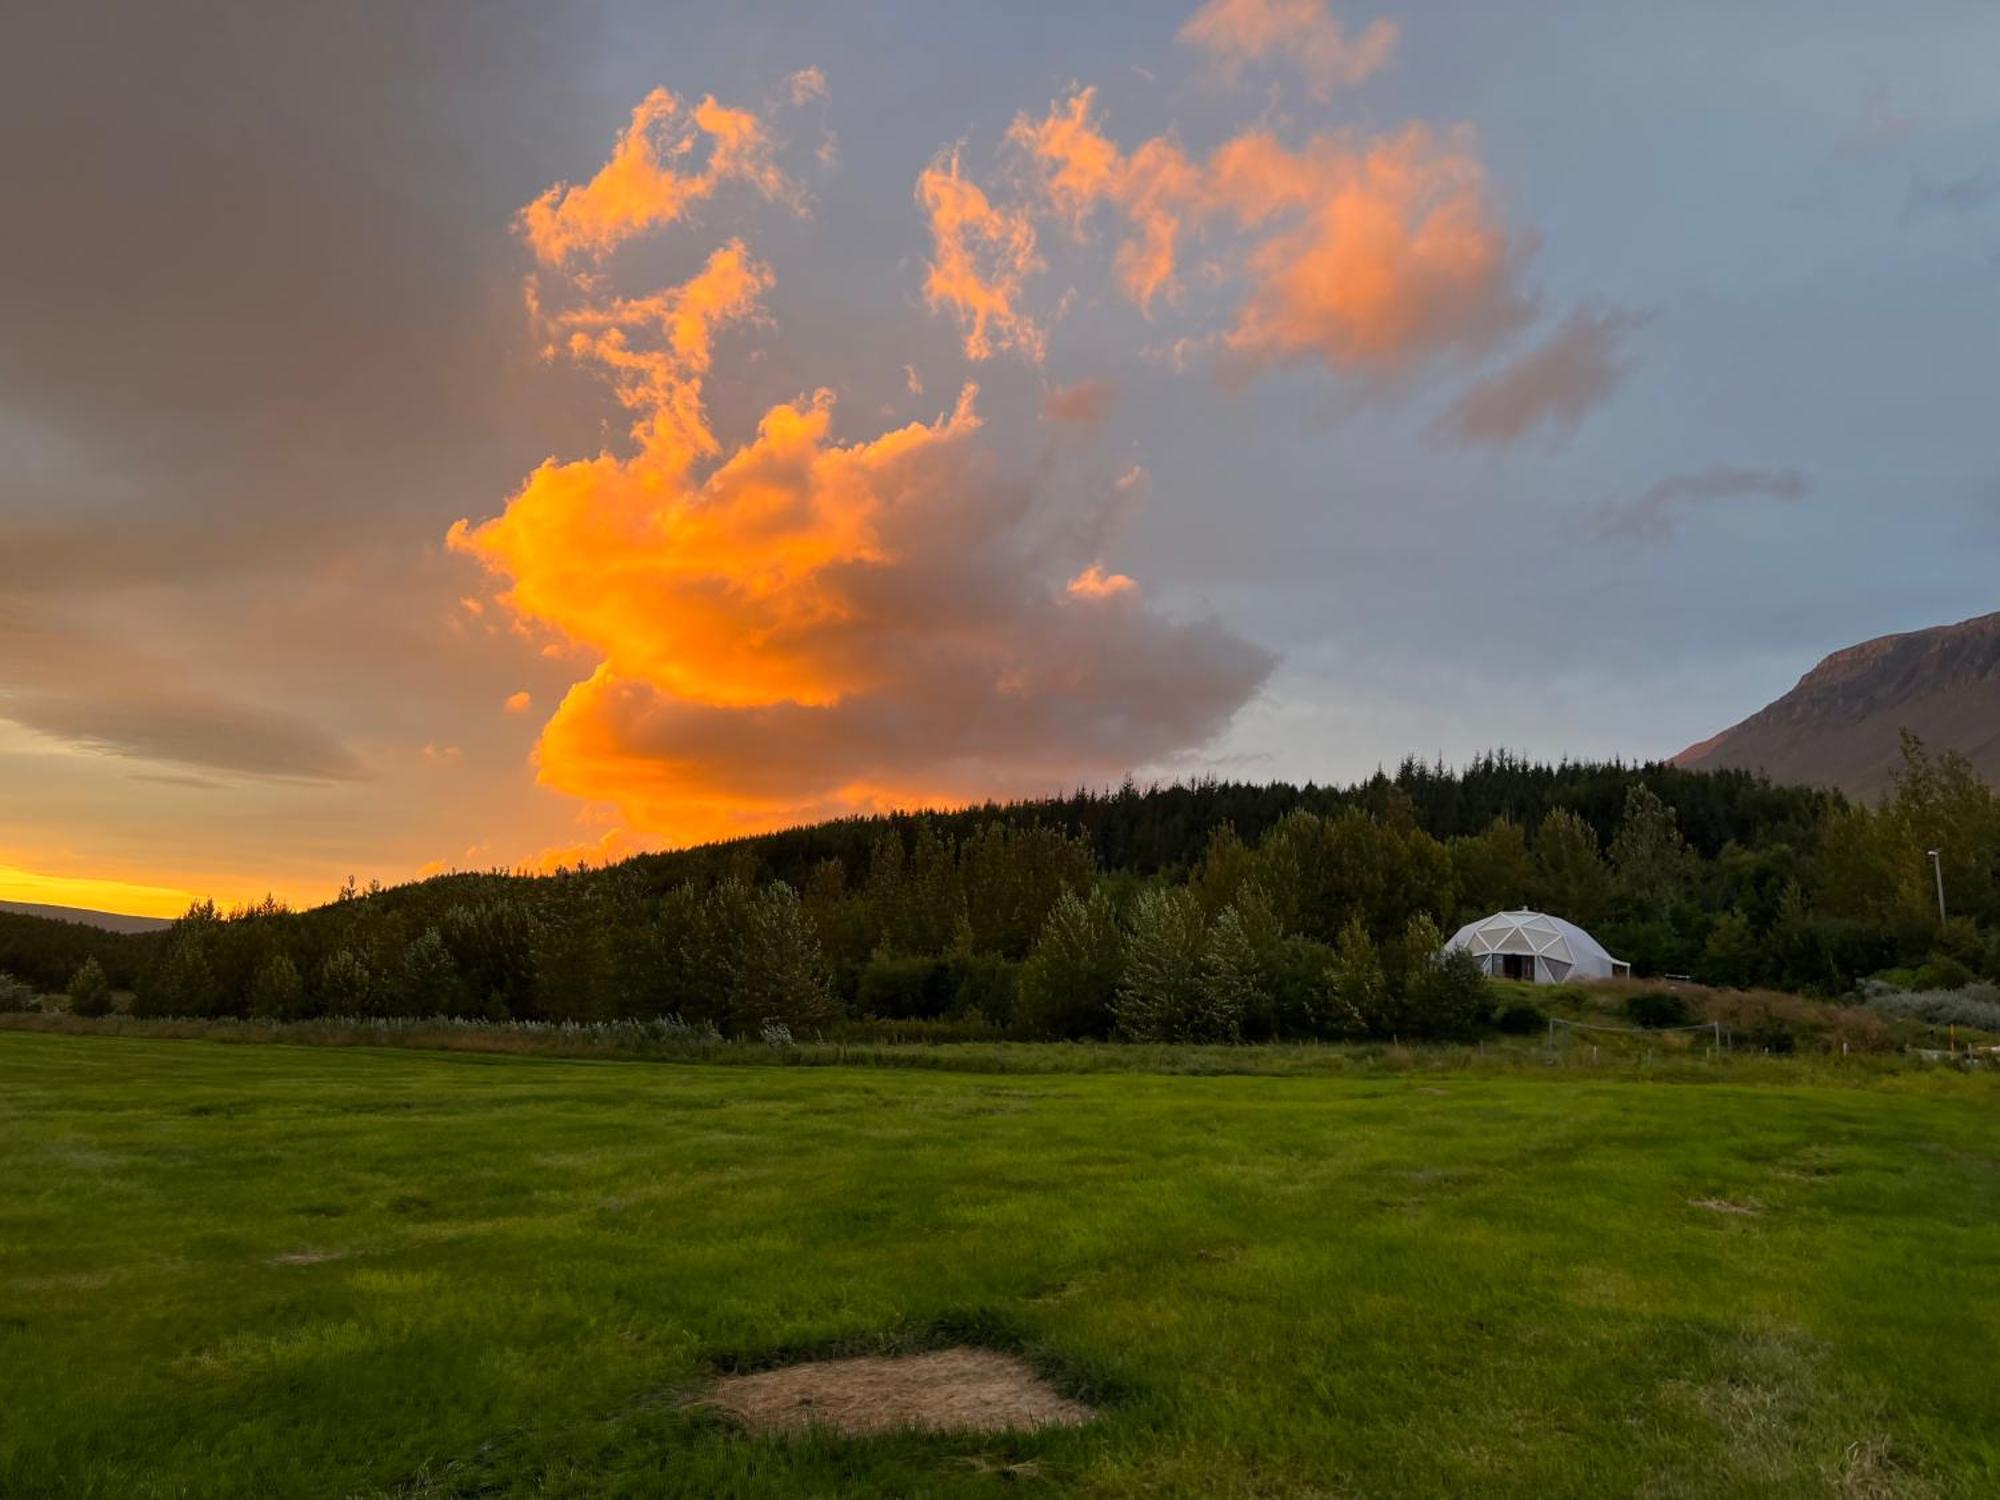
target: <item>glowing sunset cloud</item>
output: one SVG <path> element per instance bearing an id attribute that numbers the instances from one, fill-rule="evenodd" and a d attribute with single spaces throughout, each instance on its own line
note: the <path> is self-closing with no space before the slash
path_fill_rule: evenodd
<path id="1" fill-rule="evenodd" d="M 602 256 L 627 239 L 680 218 L 692 204 L 710 196 L 722 182 L 733 179 L 753 183 L 770 200 L 796 200 L 796 189 L 772 162 L 769 136 L 756 114 L 720 105 L 710 96 L 690 110 L 664 88 L 652 90 L 635 109 L 610 159 L 587 184 L 555 184 L 521 211 L 521 230 L 539 261 L 554 267 L 581 253 Z M 683 169 L 704 136 L 710 147 L 705 165 L 693 171 Z"/>
<path id="2" fill-rule="evenodd" d="M 1039 268 L 1034 227 L 1025 212 L 997 208 L 977 185 L 960 174 L 959 154 L 955 150 L 933 162 L 920 176 L 916 193 L 929 218 L 934 253 L 924 290 L 931 306 L 952 308 L 965 331 L 964 346 L 968 360 L 989 358 L 998 347 L 1013 347 L 1034 362 L 1042 358 L 1046 340 L 1036 324 L 1018 309 L 1022 278 Z"/>
<path id="3" fill-rule="evenodd" d="M 1352 39 L 1322 0 L 1209 0 L 1181 27 L 1180 39 L 1209 53 L 1231 81 L 1245 64 L 1277 56 L 1300 69 L 1315 96 L 1324 99 L 1337 88 L 1358 85 L 1387 66 L 1400 34 L 1394 22 L 1377 19 Z"/>
<path id="4" fill-rule="evenodd" d="M 1213 736 L 1265 675 L 1270 658 L 1209 621 L 1177 622 L 1140 605 L 1133 580 L 1075 552 L 1104 545 L 1108 521 L 1056 516 L 1037 537 L 1031 507 L 982 442 L 976 388 L 967 385 L 950 411 L 860 440 L 835 436 L 835 395 L 826 389 L 769 407 L 748 439 L 730 448 L 711 431 L 703 389 L 725 329 L 769 325 L 761 304 L 776 275 L 732 239 L 682 284 L 639 297 L 610 296 L 593 274 L 539 288 L 533 303 L 557 350 L 599 374 L 634 416 L 630 452 L 542 464 L 495 519 L 454 525 L 448 542 L 508 581 L 499 598 L 515 617 L 596 658 L 544 725 L 535 758 L 543 784 L 619 810 L 625 824 L 594 848 L 638 832 L 683 842 L 846 813 L 1055 788 L 1113 775 Z M 966 314 L 969 357 L 1003 344 L 1033 353 L 1039 335 L 1011 306 L 1019 277 L 1035 260 L 1026 216 L 996 208 L 946 160 L 927 172 L 920 193 L 939 241 L 931 291 Z M 1127 500 L 1110 492 L 1098 501 L 1104 516 Z"/>
<path id="5" fill-rule="evenodd" d="M 1519 256 L 1487 195 L 1471 132 L 1411 124 L 1395 135 L 1366 140 L 1322 134 L 1293 149 L 1266 130 L 1233 136 L 1196 164 L 1171 137 L 1155 137 L 1126 153 L 1094 123 L 1093 92 L 1085 88 L 1037 120 L 1018 118 L 1008 136 L 1033 167 L 1042 203 L 1081 233 L 1098 204 L 1115 207 L 1131 229 L 1114 258 L 1120 287 L 1143 311 L 1174 291 L 1182 242 L 1205 235 L 1243 288 L 1242 301 L 1221 345 L 1244 368 L 1316 358 L 1335 370 L 1376 378 L 1390 376 L 1447 349 L 1476 354 L 1532 316 L 1532 303 L 1516 286 Z"/>

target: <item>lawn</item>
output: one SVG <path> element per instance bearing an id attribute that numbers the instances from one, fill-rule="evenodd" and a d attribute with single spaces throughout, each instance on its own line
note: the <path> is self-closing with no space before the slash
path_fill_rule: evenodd
<path id="1" fill-rule="evenodd" d="M 1439 1071 L 1356 1076 L 999 1075 L 881 1068 L 716 1066 L 0 1033 L 0 1495 L 27 1496 L 1088 1494 L 1093 1495 L 2000 1495 L 2000 1088 L 1966 1077 L 1695 1083 Z M 689 1400 L 717 1372 L 799 1356 L 968 1342 L 1019 1350 L 1102 1417 L 1083 1428 L 1008 1436 L 752 1439 Z"/>

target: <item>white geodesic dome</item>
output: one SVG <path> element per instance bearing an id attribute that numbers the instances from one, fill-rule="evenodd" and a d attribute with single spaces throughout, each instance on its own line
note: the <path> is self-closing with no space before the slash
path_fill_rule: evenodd
<path id="1" fill-rule="evenodd" d="M 1572 979 L 1608 978 L 1630 974 L 1630 964 L 1614 958 L 1587 931 L 1565 920 L 1532 910 L 1502 911 L 1463 927 L 1446 942 L 1446 949 L 1466 949 L 1480 959 L 1482 967 L 1492 976 L 1531 979 L 1539 983 L 1556 983 Z"/>

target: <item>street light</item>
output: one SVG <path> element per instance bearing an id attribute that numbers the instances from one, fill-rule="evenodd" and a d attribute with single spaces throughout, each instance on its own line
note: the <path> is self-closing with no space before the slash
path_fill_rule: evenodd
<path id="1" fill-rule="evenodd" d="M 1939 849 L 1933 848 L 1927 851 L 1934 868 L 1939 913 L 1941 926 L 1947 923 L 1940 853 Z"/>

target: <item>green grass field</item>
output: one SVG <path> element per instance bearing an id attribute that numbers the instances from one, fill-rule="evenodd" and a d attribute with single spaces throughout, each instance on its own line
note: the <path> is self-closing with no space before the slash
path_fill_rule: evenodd
<path id="1" fill-rule="evenodd" d="M 0 1494 L 81 1496 L 950 1494 L 1879 1496 L 2000 1495 L 2000 1087 L 1962 1075 L 1706 1084 L 1462 1072 L 1335 1076 L 988 1075 L 902 1069 L 735 1067 L 0 1033 Z M 687 1401 L 715 1371 L 806 1355 L 970 1340 L 1018 1349 L 1104 1414 L 1084 1429 L 1004 1437 L 752 1440 Z"/>

